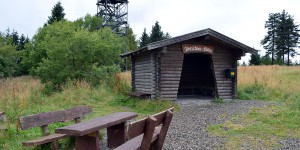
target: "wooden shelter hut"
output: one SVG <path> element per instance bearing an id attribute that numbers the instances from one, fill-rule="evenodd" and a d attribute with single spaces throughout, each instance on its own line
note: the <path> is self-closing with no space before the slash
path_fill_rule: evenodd
<path id="1" fill-rule="evenodd" d="M 121 57 L 131 57 L 132 69 L 131 73 L 132 77 L 132 95 L 145 95 L 152 99 L 163 99 L 174 100 L 180 97 L 206 97 L 225 99 L 235 99 L 237 94 L 237 61 L 246 53 L 257 54 L 257 50 L 245 45 L 209 28 L 173 38 L 151 43 L 135 51 L 121 54 Z"/>

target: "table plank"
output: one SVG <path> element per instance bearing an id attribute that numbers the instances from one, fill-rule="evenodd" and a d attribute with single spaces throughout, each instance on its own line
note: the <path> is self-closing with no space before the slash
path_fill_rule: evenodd
<path id="1" fill-rule="evenodd" d="M 139 115 L 133 112 L 116 112 L 118 113 L 111 114 L 101 117 L 91 120 L 84 122 L 79 123 L 68 126 L 63 127 L 55 129 L 55 133 L 66 134 L 74 136 L 81 136 L 98 131 L 98 130 L 106 128 L 114 125 L 119 124 L 126 121 L 134 118 L 138 116 Z"/>

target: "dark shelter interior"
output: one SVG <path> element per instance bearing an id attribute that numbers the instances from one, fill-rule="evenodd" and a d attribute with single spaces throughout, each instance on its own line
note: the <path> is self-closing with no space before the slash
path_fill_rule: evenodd
<path id="1" fill-rule="evenodd" d="M 195 53 L 196 54 L 185 54 L 183 63 L 182 70 L 179 87 L 178 92 L 178 96 L 185 97 L 199 97 L 197 96 L 206 97 L 214 97 L 215 95 L 215 83 L 214 79 L 211 55 Z"/>

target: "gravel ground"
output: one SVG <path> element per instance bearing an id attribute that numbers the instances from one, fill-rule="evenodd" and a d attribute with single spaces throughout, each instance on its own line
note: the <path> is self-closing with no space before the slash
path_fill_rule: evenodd
<path id="1" fill-rule="evenodd" d="M 175 113 L 170 127 L 168 133 L 166 140 L 164 144 L 164 149 L 169 150 L 186 150 L 190 149 L 195 150 L 220 149 L 224 143 L 225 139 L 211 135 L 206 131 L 207 127 L 215 124 L 219 124 L 223 123 L 227 120 L 232 116 L 239 114 L 248 113 L 250 108 L 257 107 L 262 107 L 267 105 L 271 103 L 266 102 L 253 100 L 243 101 L 236 100 L 232 101 L 227 101 L 222 104 L 218 104 L 214 103 L 210 100 L 203 100 L 190 99 L 186 100 L 180 100 L 176 101 L 180 107 L 180 111 Z M 278 143 L 282 145 L 282 149 L 286 150 L 291 149 L 300 149 L 300 142 L 298 139 L 294 139 L 290 138 L 285 140 L 278 141 Z M 107 143 L 103 140 L 101 144 L 101 149 L 110 150 L 104 146 Z M 242 149 L 250 149 L 247 145 Z M 106 137 L 104 134 L 104 140 Z"/>
<path id="2" fill-rule="evenodd" d="M 222 149 L 222 146 L 225 140 L 223 138 L 210 135 L 206 130 L 207 127 L 216 124 L 220 124 L 225 122 L 229 118 L 237 114 L 241 114 L 249 112 L 249 108 L 258 107 L 262 107 L 268 104 L 267 102 L 251 100 L 247 101 L 242 101 L 236 100 L 232 101 L 228 101 L 223 104 L 215 104 L 210 101 L 206 100 L 180 100 L 176 102 L 180 105 L 180 112 L 175 113 L 164 145 L 164 149 L 170 150 L 181 149 L 185 150 L 190 149 Z M 282 141 L 277 142 L 283 146 L 282 150 L 283 149 L 300 149 L 300 144 L 299 140 L 295 139 L 289 139 Z M 244 147 L 245 149 L 249 149 L 249 147 Z"/>

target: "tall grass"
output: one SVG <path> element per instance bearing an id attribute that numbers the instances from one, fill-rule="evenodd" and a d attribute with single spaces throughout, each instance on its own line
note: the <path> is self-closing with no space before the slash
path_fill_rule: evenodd
<path id="1" fill-rule="evenodd" d="M 153 114 L 173 106 L 175 105 L 168 101 L 153 101 L 136 99 L 126 96 L 130 90 L 130 72 L 125 72 L 112 77 L 112 81 L 103 83 L 99 86 L 96 87 L 84 81 L 71 81 L 62 87 L 62 91 L 53 94 L 49 96 L 42 93 L 44 86 L 38 79 L 28 76 L 2 80 L 0 82 L 0 111 L 4 111 L 8 117 L 7 131 L 0 131 L 0 149 L 30 149 L 32 148 L 23 147 L 21 143 L 27 140 L 33 139 L 42 135 L 42 134 L 39 128 L 35 128 L 23 131 L 18 128 L 17 121 L 18 117 L 38 113 L 70 108 L 75 106 L 84 105 L 89 105 L 93 107 L 93 112 L 85 118 L 86 120 L 94 118 L 115 112 L 124 111 L 130 111 L 137 112 L 141 118 L 142 117 L 151 114 Z M 71 123 L 56 123 L 49 127 L 52 132 L 56 128 Z"/>
<path id="2" fill-rule="evenodd" d="M 12 78 L 8 79 L 4 80 L 4 79 L 0 80 L 0 110 L 5 111 L 7 116 L 8 116 L 8 121 L 13 122 L 15 122 L 17 117 L 21 115 L 24 110 L 30 108 L 31 103 L 40 103 L 39 99 L 41 99 L 40 94 L 39 94 L 43 87 L 39 80 L 28 76 L 23 76 L 25 77 L 19 77 L 11 79 Z"/>
<path id="3" fill-rule="evenodd" d="M 272 149 L 281 147 L 278 143 L 279 140 L 284 140 L 288 138 L 295 138 L 300 140 L 300 71 L 300 66 L 240 66 L 238 69 L 238 98 L 243 99 L 253 99 L 264 100 L 272 103 L 272 104 L 262 108 L 253 108 L 249 114 L 235 116 L 224 124 L 216 125 L 209 127 L 208 130 L 217 135 L 226 137 L 228 140 L 224 146 L 227 149 L 240 149 L 247 144 L 252 149 Z"/>
<path id="4" fill-rule="evenodd" d="M 300 87 L 298 83 L 300 82 L 300 67 L 298 66 L 281 66 L 275 65 L 273 66 L 239 66 L 238 69 L 238 86 L 242 88 L 249 85 L 257 83 L 263 85 L 264 85 L 268 88 L 277 89 L 283 92 L 292 93 L 294 93 L 300 91 Z"/>

